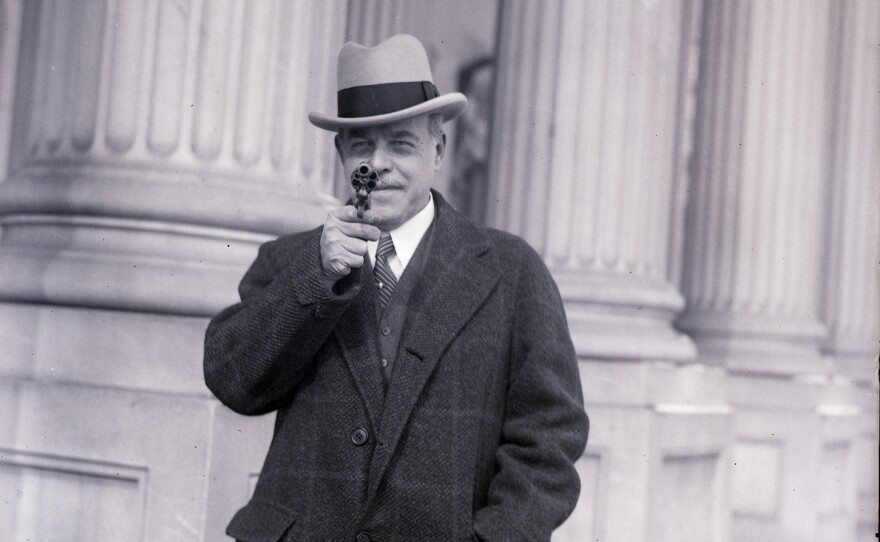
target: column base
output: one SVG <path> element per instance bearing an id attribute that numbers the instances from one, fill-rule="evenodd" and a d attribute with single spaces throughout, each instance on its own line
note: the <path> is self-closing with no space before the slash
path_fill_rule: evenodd
<path id="1" fill-rule="evenodd" d="M 801 374 L 829 374 L 833 367 L 820 351 L 821 342 L 827 333 L 825 327 L 815 319 L 773 316 L 756 314 L 736 314 L 699 310 L 691 310 L 683 313 L 676 323 L 677 327 L 687 332 L 693 339 L 700 354 L 700 361 L 707 364 L 721 366 L 733 373 L 746 373 L 752 375 L 770 375 L 783 376 Z"/>
<path id="2" fill-rule="evenodd" d="M 190 177 L 135 178 L 130 171 L 126 177 L 19 177 L 0 183 L 0 300 L 188 315 L 210 316 L 237 300 L 237 284 L 256 255 L 258 245 L 281 234 L 309 229 L 321 223 L 326 211 L 313 200 L 304 200 L 276 189 L 225 184 L 219 180 L 206 183 Z"/>
<path id="3" fill-rule="evenodd" d="M 674 329 L 671 322 L 684 306 L 683 296 L 670 285 L 638 276 L 622 276 L 615 274 L 590 274 L 582 271 L 577 273 L 555 273 L 554 277 L 565 305 L 571 335 L 578 356 L 587 359 L 645 359 L 690 362 L 696 358 L 696 349 L 690 338 Z"/>
<path id="4" fill-rule="evenodd" d="M 323 223 L 327 210 L 335 201 L 332 197 L 315 193 L 309 186 L 287 185 L 260 177 L 249 179 L 230 177 L 212 172 L 193 173 L 184 171 L 169 171 L 137 167 L 130 165 L 113 168 L 107 164 L 64 166 L 54 164 L 50 167 L 31 166 L 0 183 L 0 215 L 31 214 L 60 214 L 139 219 L 189 225 L 206 226 L 272 235 L 301 231 Z"/>

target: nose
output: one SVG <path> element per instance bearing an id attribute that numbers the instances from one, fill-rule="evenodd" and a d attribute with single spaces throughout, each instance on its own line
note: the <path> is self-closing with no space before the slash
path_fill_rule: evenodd
<path id="1" fill-rule="evenodd" d="M 392 162 L 388 152 L 380 146 L 375 149 L 371 159 L 371 163 L 375 171 L 381 176 L 382 174 L 390 171 L 392 167 Z"/>

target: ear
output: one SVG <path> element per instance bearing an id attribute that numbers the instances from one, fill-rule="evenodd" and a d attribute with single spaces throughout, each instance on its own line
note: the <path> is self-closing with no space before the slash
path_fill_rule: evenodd
<path id="1" fill-rule="evenodd" d="M 444 131 L 440 137 L 435 139 L 435 157 L 434 170 L 439 171 L 440 167 L 445 156 L 446 142 L 446 135 Z"/>
<path id="2" fill-rule="evenodd" d="M 335 137 L 334 138 L 334 144 L 341 161 L 344 162 L 344 160 L 342 148 L 342 141 L 340 133 L 337 133 Z"/>

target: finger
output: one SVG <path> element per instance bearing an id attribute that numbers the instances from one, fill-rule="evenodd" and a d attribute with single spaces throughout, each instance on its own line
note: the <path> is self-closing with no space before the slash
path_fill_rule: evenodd
<path id="1" fill-rule="evenodd" d="M 348 222 L 370 224 L 376 224 L 380 222 L 381 218 L 379 214 L 372 210 L 365 210 L 361 219 L 357 215 L 357 210 L 353 205 L 349 205 L 335 209 L 331 213 L 341 221 Z"/>
<path id="2" fill-rule="evenodd" d="M 322 244 L 328 241 L 338 242 L 341 237 L 349 237 L 369 241 L 374 241 L 378 240 L 381 233 L 377 227 L 371 225 L 358 222 L 350 222 L 342 221 L 332 214 L 329 214 L 322 233 Z"/>
<path id="3" fill-rule="evenodd" d="M 374 226 L 357 223 L 335 222 L 325 226 L 322 236 L 322 246 L 329 245 L 342 242 L 345 239 L 352 239 L 360 242 L 373 241 L 377 241 L 382 233 Z"/>
<path id="4" fill-rule="evenodd" d="M 342 250 L 332 258 L 324 268 L 331 270 L 333 274 L 343 275 L 347 275 L 352 268 L 359 268 L 363 266 L 364 262 L 364 256 L 352 253 L 345 250 Z"/>
<path id="5" fill-rule="evenodd" d="M 366 210 L 362 219 L 359 219 L 364 223 L 376 225 L 381 223 L 381 215 L 376 212 L 377 211 L 371 210 Z"/>
<path id="6" fill-rule="evenodd" d="M 381 234 L 380 230 L 375 226 L 368 224 L 349 222 L 341 222 L 337 224 L 338 229 L 343 235 L 348 237 L 366 241 L 377 241 Z"/>
<path id="7" fill-rule="evenodd" d="M 356 255 L 362 257 L 367 253 L 367 241 L 359 238 L 351 237 L 346 237 L 342 236 L 337 242 L 338 246 L 348 252 Z"/>
<path id="8" fill-rule="evenodd" d="M 357 220 L 357 213 L 355 208 L 351 205 L 344 206 L 332 209 L 328 213 L 328 217 L 336 218 L 336 219 L 350 222 Z"/>
<path id="9" fill-rule="evenodd" d="M 364 255 L 354 255 L 353 253 L 354 258 L 346 261 L 347 265 L 351 268 L 359 268 L 363 267 L 365 261 L 364 259 Z"/>
<path id="10" fill-rule="evenodd" d="M 334 263 L 327 263 L 323 265 L 323 273 L 325 277 L 336 280 L 351 273 L 352 268 L 346 265 L 342 262 L 336 262 Z"/>

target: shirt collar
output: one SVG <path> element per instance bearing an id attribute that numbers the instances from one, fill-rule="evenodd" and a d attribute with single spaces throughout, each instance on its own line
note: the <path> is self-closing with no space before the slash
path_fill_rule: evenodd
<path id="1" fill-rule="evenodd" d="M 430 226 L 435 216 L 435 207 L 433 203 L 433 197 L 429 191 L 429 200 L 425 207 L 410 219 L 396 229 L 389 232 L 393 242 L 396 255 L 404 269 L 408 264 L 424 235 Z M 374 264 L 378 242 L 368 242 L 368 249 L 371 260 Z"/>

